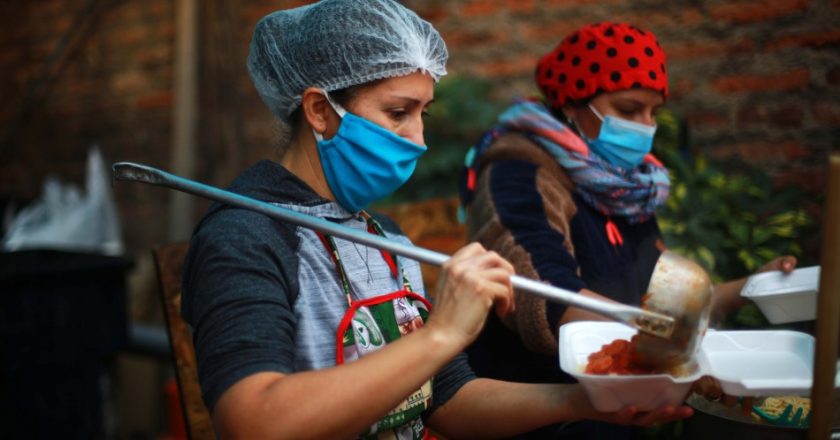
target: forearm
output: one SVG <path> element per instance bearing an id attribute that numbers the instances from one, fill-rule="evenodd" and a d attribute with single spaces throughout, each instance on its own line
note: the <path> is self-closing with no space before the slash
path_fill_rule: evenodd
<path id="1" fill-rule="evenodd" d="M 476 379 L 463 386 L 452 399 L 435 412 L 429 420 L 429 425 L 445 436 L 453 438 L 502 438 L 555 423 L 595 417 L 596 414 L 578 385 L 546 384 L 530 384 L 506 382 L 487 379 Z"/>
<path id="2" fill-rule="evenodd" d="M 746 278 L 739 279 L 715 285 L 714 288 L 711 317 L 711 322 L 718 322 L 727 316 L 728 314 L 733 312 L 746 303 L 746 300 L 741 297 L 740 293 L 746 282 Z"/>
<path id="3" fill-rule="evenodd" d="M 582 309 L 573 307 L 568 307 L 561 317 L 559 325 L 562 325 L 570 322 L 594 320 L 607 320 L 610 318 L 607 318 L 602 315 Z M 583 289 L 578 293 L 581 295 L 610 302 L 616 302 L 611 299 L 587 289 Z"/>
<path id="4" fill-rule="evenodd" d="M 214 410 L 214 423 L 222 438 L 352 438 L 364 431 L 419 387 L 457 354 L 459 347 L 437 330 L 424 327 L 376 352 L 351 363 L 327 369 L 286 375 L 271 373 L 261 373 L 244 379 L 229 389 L 220 399 Z"/>
<path id="5" fill-rule="evenodd" d="M 749 278 L 741 278 L 736 280 L 716 285 L 713 298 L 712 321 L 721 319 L 741 306 L 748 302 L 739 295 Z M 785 273 L 789 273 L 793 271 L 797 264 L 797 259 L 789 255 L 775 258 L 758 269 L 756 273 L 772 271 L 781 271 Z"/>

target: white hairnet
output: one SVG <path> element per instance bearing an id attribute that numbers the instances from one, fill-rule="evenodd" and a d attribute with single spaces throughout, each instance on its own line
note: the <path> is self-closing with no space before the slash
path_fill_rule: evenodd
<path id="1" fill-rule="evenodd" d="M 324 0 L 314 4 L 293 9 L 277 11 L 264 17 L 257 23 L 251 43 L 247 64 L 249 73 L 259 94 L 268 107 L 284 122 L 300 104 L 302 92 L 308 87 L 313 86 L 332 91 L 380 79 L 407 75 L 419 70 L 431 75 L 436 81 L 446 73 L 447 50 L 441 37 L 431 24 L 417 16 L 414 12 L 391 0 Z"/>

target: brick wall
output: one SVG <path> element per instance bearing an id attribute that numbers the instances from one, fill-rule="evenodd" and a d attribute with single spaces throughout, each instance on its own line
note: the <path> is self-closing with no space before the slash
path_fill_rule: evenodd
<path id="1" fill-rule="evenodd" d="M 642 0 L 409 0 L 404 2 L 437 25 L 450 46 L 450 73 L 493 79 L 499 100 L 534 93 L 531 77 L 535 60 L 568 32 L 585 23 L 607 19 L 630 21 L 657 33 L 668 55 L 673 94 L 668 105 L 689 122 L 692 148 L 722 159 L 734 154 L 768 170 L 780 182 L 798 183 L 818 195 L 825 180 L 823 165 L 840 137 L 840 59 L 839 2 L 826 0 L 704 1 L 683 2 Z M 0 198 L 29 199 L 38 195 L 44 176 L 50 173 L 81 184 L 85 153 L 90 144 L 100 144 L 108 161 L 131 160 L 168 168 L 172 128 L 172 73 L 175 2 L 171 0 L 42 0 L 35 2 L 0 2 L 0 94 Z M 244 57 L 255 20 L 273 10 L 306 2 L 213 0 L 202 3 L 201 104 L 199 169 L 196 178 L 219 186 L 258 157 L 271 154 L 277 127 L 257 97 L 244 72 Z M 134 252 L 165 240 L 167 191 L 136 184 L 119 184 L 115 189 L 129 247 Z M 75 29 L 74 37 L 45 73 L 44 67 L 61 38 Z M 31 84 L 42 78 L 41 88 Z"/>
<path id="2" fill-rule="evenodd" d="M 498 78 L 498 94 L 506 97 L 536 93 L 531 78 L 534 63 L 541 54 L 551 49 L 569 31 L 585 23 L 609 19 L 635 23 L 656 33 L 667 54 L 672 94 L 668 106 L 689 123 L 691 147 L 722 160 L 734 154 L 771 172 L 779 183 L 788 182 L 798 184 L 813 192 L 821 192 L 825 179 L 823 168 L 827 154 L 838 146 L 839 123 L 840 31 L 837 27 L 840 11 L 837 2 L 796 0 L 667 2 L 663 1 L 499 1 L 475 0 L 454 2 L 417 0 L 411 3 L 422 13 L 432 17 L 452 49 L 450 68 L 454 73 Z"/>
<path id="3" fill-rule="evenodd" d="M 172 97 L 172 75 L 173 3 L 165 0 L 134 2 L 71 0 L 46 0 L 37 2 L 3 2 L 2 27 L 0 34 L 0 68 L 4 73 L 0 78 L 0 124 L 3 138 L 0 147 L 0 197 L 26 200 L 38 196 L 44 176 L 51 173 L 77 184 L 82 185 L 87 148 L 94 144 L 99 145 L 108 161 L 135 160 L 164 165 L 168 159 Z M 119 189 L 119 204 L 126 223 L 126 234 L 134 247 L 157 240 L 165 226 L 158 212 L 166 194 L 137 186 Z M 66 35 L 72 35 L 62 52 L 54 50 Z M 46 63 L 53 53 L 59 53 L 50 69 L 45 70 Z"/>

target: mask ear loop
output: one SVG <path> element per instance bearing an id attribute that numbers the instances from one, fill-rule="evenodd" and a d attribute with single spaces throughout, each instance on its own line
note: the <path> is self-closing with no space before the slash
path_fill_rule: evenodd
<path id="1" fill-rule="evenodd" d="M 579 125 L 578 125 L 576 120 L 571 118 L 567 116 L 566 118 L 570 126 L 574 128 L 579 136 L 585 140 L 592 140 L 587 136 Z M 604 120 L 603 116 L 593 107 L 591 103 L 588 103 L 587 106 L 593 113 L 596 117 L 597 116 L 603 125 Z"/>
<path id="2" fill-rule="evenodd" d="M 347 112 L 343 107 L 332 99 L 329 94 L 326 90 L 321 89 L 327 101 L 333 109 L 339 116 L 339 117 L 343 118 Z"/>
<path id="3" fill-rule="evenodd" d="M 587 141 L 592 141 L 592 139 L 588 137 L 581 127 L 578 124 L 576 120 L 571 118 L 572 117 L 567 117 L 570 124 L 581 138 Z M 603 119 L 599 113 L 594 109 L 591 104 L 588 104 L 589 109 L 599 118 L 603 125 Z M 597 139 L 597 134 L 596 137 Z"/>
<path id="4" fill-rule="evenodd" d="M 599 119 L 602 123 L 604 122 L 604 118 L 600 112 L 590 103 L 588 104 L 588 108 L 592 111 L 595 116 L 599 118 Z"/>
<path id="5" fill-rule="evenodd" d="M 347 112 L 341 105 L 332 100 L 332 99 L 327 91 L 323 89 L 320 89 L 326 99 L 328 103 L 337 114 L 342 120 Z M 323 134 L 319 133 L 313 129 L 312 131 L 315 138 L 317 142 L 323 141 Z"/>

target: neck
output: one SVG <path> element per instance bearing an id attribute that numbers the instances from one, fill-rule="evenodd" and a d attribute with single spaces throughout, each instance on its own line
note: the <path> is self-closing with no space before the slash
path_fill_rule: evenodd
<path id="1" fill-rule="evenodd" d="M 334 196 L 327 183 L 320 163 L 316 145 L 313 138 L 308 140 L 295 139 L 289 147 L 286 153 L 281 159 L 281 164 L 306 183 L 320 196 L 329 200 L 335 200 Z"/>

